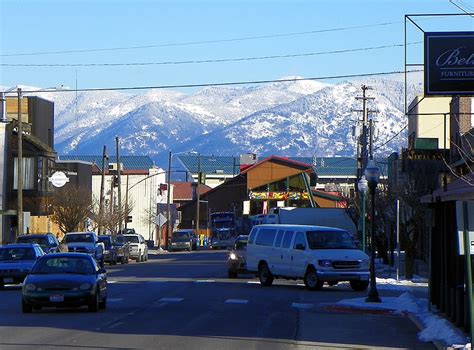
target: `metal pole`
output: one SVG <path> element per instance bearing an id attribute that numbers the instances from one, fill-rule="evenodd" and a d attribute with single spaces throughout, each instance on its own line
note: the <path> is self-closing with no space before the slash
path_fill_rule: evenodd
<path id="1" fill-rule="evenodd" d="M 126 178 L 126 192 L 125 209 L 125 221 L 124 225 L 125 229 L 127 229 L 129 210 L 128 200 L 129 188 L 129 176 L 127 173 Z"/>
<path id="2" fill-rule="evenodd" d="M 167 224 L 165 240 L 165 249 L 168 250 L 168 246 L 170 231 L 170 203 L 170 199 L 171 185 L 170 181 L 171 173 L 171 169 L 172 155 L 171 151 L 169 151 L 168 164 L 167 185 L 167 214 L 166 212 L 167 218 Z"/>
<path id="3" fill-rule="evenodd" d="M 0 122 L 4 123 L 8 122 L 6 107 L 6 97 L 4 92 L 0 92 L 0 98 L 2 105 L 2 112 L 0 120 Z"/>
<path id="4" fill-rule="evenodd" d="M 362 207 L 362 249 L 365 254 L 366 251 L 366 193 L 364 192 L 361 193 Z"/>
<path id="5" fill-rule="evenodd" d="M 200 179 L 200 171 L 201 173 L 200 164 L 200 156 L 198 153 L 198 173 L 196 191 L 196 201 L 197 199 L 196 208 L 196 233 L 198 236 L 199 232 L 199 228 L 200 210 L 200 195 L 199 191 Z"/>
<path id="6" fill-rule="evenodd" d="M 122 222 L 124 214 L 124 211 L 122 207 L 121 196 L 121 167 L 119 151 L 119 138 L 117 135 L 116 140 L 116 150 L 117 170 L 118 200 L 119 220 L 119 232 L 123 231 L 122 230 Z"/>
<path id="7" fill-rule="evenodd" d="M 21 88 L 17 88 L 18 102 L 18 139 L 17 180 L 17 211 L 18 225 L 17 234 L 15 238 L 22 234 L 23 234 L 24 225 L 23 220 L 23 163 L 22 165 L 23 159 L 22 130 L 22 112 L 21 108 L 22 100 L 22 93 Z"/>
<path id="8" fill-rule="evenodd" d="M 105 161 L 107 156 L 106 155 L 106 147 L 104 144 L 103 149 L 102 161 L 101 176 L 100 199 L 99 200 L 99 219 L 98 234 L 100 235 L 102 232 L 102 225 L 104 214 L 104 195 L 105 175 Z"/>
<path id="9" fill-rule="evenodd" d="M 468 308 L 469 329 L 470 329 L 471 344 L 473 343 L 474 335 L 474 317 L 473 302 L 472 298 L 473 294 L 472 283 L 472 275 L 471 256 L 470 252 L 471 248 L 471 243 L 469 231 L 468 203 L 465 201 L 463 201 L 463 217 L 464 227 L 463 232 L 464 250 L 466 269 L 466 296 Z"/>
<path id="10" fill-rule="evenodd" d="M 372 203 L 371 212 L 371 220 L 372 218 L 371 227 L 371 252 L 370 275 L 370 288 L 366 299 L 364 300 L 367 302 L 373 302 L 380 303 L 381 301 L 376 288 L 375 263 L 375 195 L 377 184 L 369 184 Z"/>
<path id="11" fill-rule="evenodd" d="M 397 250 L 397 260 L 396 277 L 396 281 L 399 282 L 401 266 L 401 262 L 400 241 L 400 202 L 399 198 L 397 198 L 396 203 L 396 230 Z"/>

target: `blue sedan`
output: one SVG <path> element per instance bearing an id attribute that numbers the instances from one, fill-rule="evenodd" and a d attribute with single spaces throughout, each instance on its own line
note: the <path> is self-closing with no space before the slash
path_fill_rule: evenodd
<path id="1" fill-rule="evenodd" d="M 105 269 L 99 267 L 95 260 L 87 254 L 81 253 L 60 253 L 51 255 L 45 255 L 38 260 L 24 281 L 22 291 L 22 313 L 31 313 L 33 309 L 38 310 L 44 307 L 70 307 L 87 306 L 90 312 L 94 312 L 106 308 L 107 294 L 107 278 Z"/>

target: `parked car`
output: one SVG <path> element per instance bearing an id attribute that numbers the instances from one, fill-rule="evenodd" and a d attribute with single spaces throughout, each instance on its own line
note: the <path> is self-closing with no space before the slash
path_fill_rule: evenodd
<path id="1" fill-rule="evenodd" d="M 93 257 L 100 265 L 102 268 L 104 265 L 104 247 L 103 243 L 99 242 L 98 235 L 94 232 L 72 232 L 70 233 L 66 233 L 63 239 L 62 243 L 66 244 L 69 252 L 75 252 L 86 253 Z"/>
<path id="2" fill-rule="evenodd" d="M 239 235 L 235 240 L 231 250 L 228 257 L 228 278 L 236 278 L 239 273 L 249 273 L 246 267 L 246 254 L 247 244 L 249 236 L 247 235 Z"/>
<path id="3" fill-rule="evenodd" d="M 139 234 L 126 234 L 122 236 L 124 236 L 125 240 L 129 243 L 130 249 L 130 257 L 136 260 L 136 262 L 142 262 L 148 260 L 148 248 L 145 239 Z"/>
<path id="4" fill-rule="evenodd" d="M 39 245 L 46 254 L 59 252 L 59 247 L 60 243 L 54 234 L 50 233 L 43 234 L 32 234 L 20 235 L 15 242 L 20 243 L 35 243 Z"/>
<path id="5" fill-rule="evenodd" d="M 113 242 L 113 246 L 115 247 L 117 259 L 121 264 L 128 264 L 130 256 L 130 248 L 129 243 L 128 243 L 123 235 L 116 235 L 114 238 Z"/>
<path id="6" fill-rule="evenodd" d="M 365 291 L 369 284 L 369 257 L 358 248 L 353 238 L 347 231 L 335 228 L 318 226 L 270 224 L 271 225 L 259 225 L 252 228 L 247 245 L 247 270 L 258 273 L 260 283 L 264 286 L 270 286 L 275 278 L 298 279 L 303 279 L 306 287 L 311 290 L 320 290 L 325 282 L 333 286 L 340 281 L 349 281 L 352 288 L 357 291 Z"/>
<path id="7" fill-rule="evenodd" d="M 169 247 L 170 252 L 171 251 L 186 250 L 190 251 L 197 250 L 197 237 L 193 229 L 182 229 L 177 231 L 173 232 Z"/>
<path id="8" fill-rule="evenodd" d="M 118 260 L 117 255 L 117 251 L 116 246 L 113 245 L 113 237 L 109 235 L 102 235 L 98 236 L 99 242 L 102 242 L 104 245 L 104 249 L 105 249 L 103 253 L 104 255 L 104 262 L 108 263 L 111 265 L 116 265 Z"/>
<path id="9" fill-rule="evenodd" d="M 88 306 L 89 311 L 94 312 L 106 308 L 107 294 L 107 278 L 105 269 L 101 268 L 97 263 L 90 255 L 82 253 L 60 253 L 42 256 L 33 267 L 31 271 L 25 279 L 22 290 L 22 313 L 31 313 L 33 309 L 37 310 L 43 307 L 67 307 Z"/>
<path id="10" fill-rule="evenodd" d="M 37 259 L 44 255 L 44 252 L 38 244 L 19 243 L 17 244 L 11 244 L 3 246 L 0 246 L 0 289 L 4 288 L 5 284 L 21 284 L 35 263 Z"/>

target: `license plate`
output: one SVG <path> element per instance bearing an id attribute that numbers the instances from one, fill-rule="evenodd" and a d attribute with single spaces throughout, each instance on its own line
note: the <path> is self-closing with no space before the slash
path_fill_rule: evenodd
<path id="1" fill-rule="evenodd" d="M 50 302 L 63 302 L 64 300 L 64 295 L 51 295 L 50 298 Z"/>
<path id="2" fill-rule="evenodd" d="M 3 281 L 5 284 L 12 283 L 13 283 L 14 279 L 13 281 L 13 278 L 4 278 Z"/>

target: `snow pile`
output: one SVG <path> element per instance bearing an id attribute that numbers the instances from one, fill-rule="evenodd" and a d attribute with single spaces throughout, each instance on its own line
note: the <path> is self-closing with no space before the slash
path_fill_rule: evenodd
<path id="1" fill-rule="evenodd" d="M 366 303 L 365 298 L 343 299 L 336 304 L 365 309 L 370 309 L 389 310 L 397 314 L 402 314 L 409 313 L 419 320 L 424 329 L 418 333 L 418 338 L 422 341 L 426 342 L 439 341 L 447 345 L 456 344 L 467 344 L 467 339 L 459 329 L 455 327 L 447 320 L 429 311 L 428 310 L 428 303 L 426 299 L 421 298 L 417 298 L 410 292 L 405 292 L 397 297 L 383 297 L 381 303 Z M 470 344 L 459 346 L 462 349 L 470 349 Z M 405 288 L 410 286 L 409 281 L 403 281 L 406 283 Z M 404 286 L 396 286 L 401 288 Z"/>

